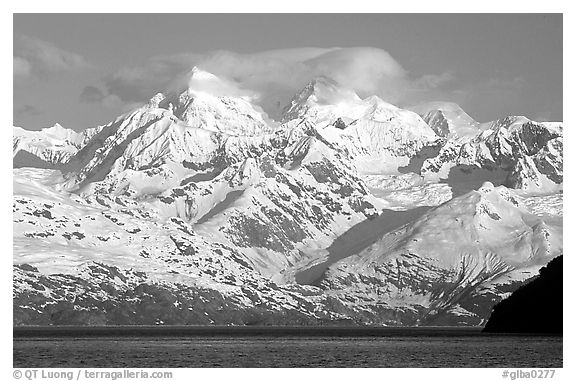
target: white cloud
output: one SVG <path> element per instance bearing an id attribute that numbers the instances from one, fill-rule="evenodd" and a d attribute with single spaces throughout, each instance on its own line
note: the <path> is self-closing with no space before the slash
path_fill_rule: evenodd
<path id="1" fill-rule="evenodd" d="M 51 43 L 40 39 L 26 36 L 17 35 L 14 39 L 14 75 L 20 77 L 26 77 L 34 74 L 43 75 L 54 72 L 66 72 L 79 70 L 91 67 L 81 55 L 63 50 L 57 47 Z"/>
<path id="2" fill-rule="evenodd" d="M 108 93 L 116 95 L 126 102 L 143 101 L 158 92 L 168 89 L 176 90 L 189 85 L 189 71 L 195 65 L 218 76 L 222 81 L 223 89 L 232 94 L 249 94 L 272 118 L 277 118 L 282 108 L 289 102 L 290 98 L 311 80 L 319 76 L 328 76 L 344 86 L 355 90 L 360 96 L 377 95 L 392 103 L 405 101 L 416 91 L 420 93 L 429 89 L 438 89 L 454 78 L 449 74 L 431 74 L 415 79 L 385 50 L 367 47 L 356 47 L 352 48 L 306 48 L 275 50 L 249 54 L 243 54 L 226 51 L 216 51 L 203 54 L 184 54 L 152 58 L 141 66 L 125 68 L 104 79 Z"/>

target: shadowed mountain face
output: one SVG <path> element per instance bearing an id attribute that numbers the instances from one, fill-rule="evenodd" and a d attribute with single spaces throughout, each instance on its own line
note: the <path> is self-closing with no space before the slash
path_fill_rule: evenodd
<path id="1" fill-rule="evenodd" d="M 559 256 L 551 261 L 548 265 L 540 270 L 540 275 L 511 294 L 511 296 L 496 305 L 483 332 L 515 333 L 563 334 L 563 256 Z"/>
<path id="2" fill-rule="evenodd" d="M 352 227 L 338 238 L 326 249 L 329 254 L 327 260 L 296 274 L 295 279 L 299 284 L 317 284 L 326 270 L 334 263 L 345 258 L 359 253 L 374 243 L 385 234 L 391 232 L 425 213 L 430 207 L 422 206 L 406 211 L 383 210 L 381 214 L 376 217 L 365 220 Z"/>
<path id="3" fill-rule="evenodd" d="M 53 169 L 56 165 L 52 163 L 43 160 L 37 156 L 29 152 L 25 151 L 18 151 L 13 158 L 13 168 L 20 168 L 31 167 L 45 169 Z"/>

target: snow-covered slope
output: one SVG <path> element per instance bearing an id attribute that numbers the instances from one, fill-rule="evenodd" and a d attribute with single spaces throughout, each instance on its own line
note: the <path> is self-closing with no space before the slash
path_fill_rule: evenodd
<path id="1" fill-rule="evenodd" d="M 98 132 L 98 127 L 88 129 L 80 133 L 64 128 L 60 124 L 55 124 L 54 126 L 37 131 L 32 131 L 17 127 L 13 127 L 13 168 L 28 167 L 34 167 L 51 168 L 67 162 L 79 149 L 83 147 L 92 136 Z"/>
<path id="2" fill-rule="evenodd" d="M 314 124 L 322 136 L 345 151 L 361 173 L 383 173 L 394 172 L 401 166 L 408 164 L 410 158 L 425 147 L 438 141 L 439 137 L 416 113 L 401 109 L 384 101 L 375 95 L 362 100 L 353 91 L 342 88 L 332 81 L 324 78 L 320 78 L 311 82 L 298 94 L 294 97 L 284 113 L 283 120 L 305 119 Z"/>
<path id="3" fill-rule="evenodd" d="M 429 211 L 413 221 L 384 235 L 360 253 L 342 260 L 331 266 L 321 279 L 320 284 L 331 295 L 341 300 L 353 310 L 363 311 L 368 321 L 391 324 L 478 324 L 488 317 L 491 306 L 508 291 L 507 287 L 535 275 L 540 267 L 554 257 L 562 253 L 562 228 L 554 222 L 550 222 L 529 213 L 511 191 L 504 187 L 496 187 L 486 182 L 479 190 L 470 192 Z"/>
<path id="4" fill-rule="evenodd" d="M 161 92 L 149 101 L 150 107 L 158 107 L 170 110 L 174 116 L 189 126 L 225 133 L 231 135 L 258 135 L 264 132 L 270 132 L 274 129 L 261 109 L 250 103 L 250 96 L 229 96 L 223 93 L 228 87 L 224 81 L 212 74 L 195 67 L 190 71 L 189 85 L 187 89 L 181 93 L 164 96 Z"/>
<path id="5" fill-rule="evenodd" d="M 329 244 L 333 239 L 351 226 L 375 214 L 378 200 L 369 194 L 347 159 L 317 132 L 308 121 L 297 121 L 273 130 L 263 129 L 256 135 L 231 135 L 189 125 L 174 114 L 173 110 L 161 107 L 157 96 L 146 105 L 120 117 L 104 127 L 62 168 L 64 179 L 55 187 L 79 194 L 86 199 L 115 208 L 120 205 L 138 202 L 155 218 L 164 221 L 174 217 L 182 219 L 208 240 L 225 243 L 242 252 L 252 269 L 279 282 L 290 281 L 296 269 L 319 255 L 315 249 Z M 204 114 L 213 116 L 212 111 L 205 110 Z"/>
<path id="6" fill-rule="evenodd" d="M 88 199 L 60 192 L 54 187 L 60 175 L 58 171 L 26 168 L 14 170 L 14 324 L 76 324 L 85 325 L 127 324 L 284 324 L 288 321 L 308 323 L 342 318 L 322 306 L 319 292 L 308 287 L 276 284 L 253 269 L 241 251 L 216 241 L 207 240 L 197 233 L 195 228 L 180 218 L 158 219 L 141 203 L 119 201 L 110 208 L 107 198 Z"/>
<path id="7" fill-rule="evenodd" d="M 480 130 L 485 127 L 468 115 L 460 106 L 455 103 L 447 102 L 431 102 L 410 107 L 409 109 L 419 114 L 430 127 L 440 136 L 448 138 L 469 138 L 477 135 Z"/>
<path id="8" fill-rule="evenodd" d="M 326 77 L 318 77 L 310 82 L 297 94 L 293 98 L 285 108 L 282 114 L 282 122 L 285 123 L 295 119 L 309 118 L 316 122 L 324 122 L 326 123 L 335 122 L 340 118 L 344 118 L 337 124 L 342 128 L 347 120 L 348 122 L 366 115 L 369 111 L 367 107 L 363 104 L 362 100 L 354 91 L 341 87 L 334 81 Z"/>

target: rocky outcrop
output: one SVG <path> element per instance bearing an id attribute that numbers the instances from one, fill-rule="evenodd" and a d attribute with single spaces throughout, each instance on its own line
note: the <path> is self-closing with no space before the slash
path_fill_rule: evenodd
<path id="1" fill-rule="evenodd" d="M 531 192 L 550 192 L 560 188 L 563 181 L 563 147 L 562 128 L 534 122 L 522 117 L 508 117 L 490 123 L 488 128 L 468 140 L 448 139 L 436 157 L 427 159 L 422 165 L 421 174 L 430 177 L 439 177 L 448 181 L 458 172 L 465 171 L 469 168 L 490 170 L 493 174 L 491 180 L 515 189 L 520 189 Z"/>

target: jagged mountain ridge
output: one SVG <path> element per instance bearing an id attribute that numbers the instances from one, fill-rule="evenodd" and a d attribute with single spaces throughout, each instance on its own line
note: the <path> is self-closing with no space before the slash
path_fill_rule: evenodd
<path id="1" fill-rule="evenodd" d="M 406 165 L 411 157 L 425 147 L 438 141 L 439 137 L 416 113 L 401 109 L 384 101 L 377 96 L 373 96 L 362 99 L 353 91 L 341 87 L 335 82 L 325 78 L 320 78 L 309 83 L 300 93 L 295 96 L 284 112 L 283 121 L 298 119 L 305 119 L 314 124 L 322 136 L 343 149 L 353 160 L 356 167 L 361 173 L 386 172 L 395 172 L 399 166 Z"/>
<path id="2" fill-rule="evenodd" d="M 363 100 L 328 79 L 315 80 L 288 104 L 283 125 L 271 124 L 247 99 L 208 92 L 209 87 L 189 88 L 175 95 L 156 94 L 149 103 L 100 128 L 54 171 L 15 170 L 15 261 L 19 278 L 15 290 L 15 306 L 20 324 L 49 320 L 39 306 L 51 305 L 57 315 L 83 325 L 95 321 L 105 324 L 209 322 L 233 323 L 258 322 L 326 324 L 331 321 L 351 321 L 363 324 L 405 324 L 415 321 L 426 325 L 433 306 L 423 304 L 415 310 L 408 298 L 403 305 L 390 296 L 395 311 L 366 303 L 359 309 L 349 304 L 349 297 L 334 287 L 293 284 L 299 273 L 331 259 L 330 246 L 352 228 L 386 220 L 389 195 L 376 197 L 365 184 L 366 172 L 386 177 L 410 163 L 427 146 L 450 143 L 450 138 L 440 136 L 417 114 L 397 108 L 374 96 Z M 149 308 L 145 298 L 157 298 L 159 294 L 178 303 L 146 314 L 139 308 Z M 83 285 L 80 293 L 87 294 L 80 312 L 71 305 L 70 298 L 75 298 L 70 281 Z M 141 318 L 100 312 L 108 299 L 111 306 L 144 314 Z M 97 297 L 91 281 L 105 275 L 109 288 Z M 473 311 L 455 323 L 480 324 L 482 312 Z M 488 308 L 503 295 L 502 289 L 493 290 L 483 308 Z M 60 266 L 51 266 L 50 248 L 58 248 Z M 440 279 L 450 268 L 435 266 L 431 278 Z M 534 238 L 536 246 L 550 243 L 544 232 Z M 200 308 L 194 300 L 198 293 L 211 296 Z M 200 72 L 198 81 L 218 81 L 208 73 Z M 519 140 L 532 147 L 530 134 L 518 134 Z M 29 300 L 41 300 L 32 311 L 25 311 Z M 22 186 L 24 177 L 36 179 L 33 185 Z M 214 310 L 211 299 L 227 302 Z M 149 289 L 134 299 L 135 292 L 140 286 Z M 111 274 L 130 280 L 117 283 Z M 31 246 L 36 248 L 41 255 L 29 255 Z M 410 176 L 420 177 L 418 164 Z M 179 301 L 180 290 L 189 297 Z M 66 290 L 54 296 L 59 285 Z M 51 285 L 42 292 L 38 284 Z M 557 238 L 556 226 L 550 234 Z M 97 234 L 100 227 L 108 234 Z"/>
<path id="3" fill-rule="evenodd" d="M 98 132 L 100 127 L 91 128 L 87 129 L 80 133 L 74 131 L 63 127 L 59 124 L 55 124 L 54 126 L 37 131 L 31 131 L 18 127 L 13 127 L 13 167 L 17 168 L 29 166 L 44 167 L 56 167 L 66 162 L 94 136 Z"/>
<path id="4" fill-rule="evenodd" d="M 422 165 L 421 171 L 423 175 L 433 176 L 437 175 L 441 178 L 448 178 L 460 165 L 466 169 L 487 169 L 493 171 L 496 176 L 502 176 L 501 183 L 513 188 L 529 191 L 548 191 L 560 188 L 563 180 L 563 145 L 562 128 L 531 121 L 524 117 L 508 117 L 489 123 L 487 128 L 465 141 L 459 140 L 449 140 L 444 144 L 435 157 L 426 159 Z"/>

